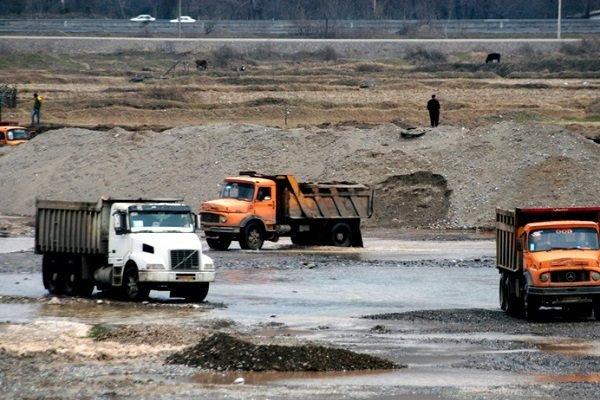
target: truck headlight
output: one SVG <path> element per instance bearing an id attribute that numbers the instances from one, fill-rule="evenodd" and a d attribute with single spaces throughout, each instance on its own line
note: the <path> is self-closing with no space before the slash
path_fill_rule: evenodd
<path id="1" fill-rule="evenodd" d="M 214 264 L 212 263 L 205 263 L 203 264 L 204 268 L 202 269 L 210 271 L 214 270 Z"/>
<path id="2" fill-rule="evenodd" d="M 596 272 L 594 272 L 593 274 L 592 272 L 592 276 L 591 274 L 593 280 L 596 281 L 600 280 L 600 273 Z"/>
<path id="3" fill-rule="evenodd" d="M 221 223 L 225 223 L 227 222 L 227 218 L 224 216 L 220 216 L 219 218 L 219 222 Z"/>
<path id="4" fill-rule="evenodd" d="M 549 279 L 548 274 L 541 274 L 540 279 L 543 282 L 548 282 Z"/>
<path id="5" fill-rule="evenodd" d="M 147 264 L 146 267 L 147 269 L 151 270 L 156 270 L 160 269 L 164 270 L 165 268 L 163 264 Z"/>

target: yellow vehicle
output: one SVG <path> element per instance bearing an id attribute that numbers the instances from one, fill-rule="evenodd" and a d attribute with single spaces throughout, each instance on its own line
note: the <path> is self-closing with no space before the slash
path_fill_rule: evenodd
<path id="1" fill-rule="evenodd" d="M 600 207 L 574 207 L 570 208 L 519 208 L 512 210 L 496 209 L 496 223 L 497 267 L 501 275 L 499 287 L 500 306 L 507 314 L 532 319 L 536 317 L 541 307 L 559 307 L 568 313 L 573 312 L 589 314 L 593 311 L 596 319 L 600 320 L 600 258 L 599 235 Z"/>
<path id="2" fill-rule="evenodd" d="M 28 142 L 31 138 L 31 132 L 26 128 L 20 126 L 12 125 L 0 125 L 0 146 L 8 145 L 12 146 Z"/>
<path id="3" fill-rule="evenodd" d="M 209 247 L 220 250 L 226 250 L 233 240 L 237 240 L 241 248 L 256 250 L 261 249 L 265 240 L 276 241 L 282 236 L 290 236 L 293 243 L 304 245 L 362 246 L 360 227 L 360 218 L 369 218 L 373 211 L 373 189 L 366 185 L 346 182 L 316 183 L 298 183 L 294 175 L 269 175 L 259 174 L 253 171 L 242 171 L 238 177 L 229 177 L 225 179 L 220 198 L 202 203 L 200 209 L 202 229 L 205 233 Z"/>

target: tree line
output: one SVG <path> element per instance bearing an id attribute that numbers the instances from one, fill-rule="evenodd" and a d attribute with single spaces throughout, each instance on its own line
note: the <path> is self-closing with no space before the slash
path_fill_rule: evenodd
<path id="1" fill-rule="evenodd" d="M 445 19 L 543 19 L 558 18 L 558 0 L 362 0 L 0 0 L 0 18 L 108 18 L 115 19 L 128 18 L 140 14 L 150 14 L 159 19 L 168 19 L 177 17 L 181 6 L 181 15 L 188 15 L 200 20 L 218 20 L 222 19 L 243 20 L 272 20 L 381 19 L 416 19 L 420 20 Z M 562 18 L 588 18 L 591 11 L 600 9 L 600 0 L 562 0 Z"/>

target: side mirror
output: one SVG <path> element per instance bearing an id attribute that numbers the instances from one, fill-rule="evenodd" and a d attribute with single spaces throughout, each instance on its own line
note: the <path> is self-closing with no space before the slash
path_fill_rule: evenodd
<path id="1" fill-rule="evenodd" d="M 199 214 L 192 213 L 194 225 L 194 232 L 196 232 L 199 228 L 201 224 L 201 215 Z"/>
<path id="2" fill-rule="evenodd" d="M 257 200 L 259 201 L 263 201 L 265 198 L 264 192 L 260 191 L 259 191 L 257 195 Z"/>
<path id="3" fill-rule="evenodd" d="M 519 251 L 523 251 L 523 238 L 518 238 L 516 242 L 518 252 Z"/>
<path id="4" fill-rule="evenodd" d="M 125 214 L 120 212 L 117 212 L 113 214 L 113 218 L 115 234 L 120 235 L 126 234 L 127 230 L 126 223 Z"/>

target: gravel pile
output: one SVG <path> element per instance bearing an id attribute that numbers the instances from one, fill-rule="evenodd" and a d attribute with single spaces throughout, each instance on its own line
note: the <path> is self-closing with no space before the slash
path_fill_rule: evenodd
<path id="1" fill-rule="evenodd" d="M 373 185 L 376 190 L 374 215 L 365 226 L 397 228 L 417 227 L 438 228 L 493 227 L 495 207 L 597 205 L 600 182 L 593 172 L 600 169 L 599 144 L 562 128 L 535 123 L 522 124 L 506 121 L 471 130 L 453 126 L 443 126 L 430 130 L 418 138 L 402 138 L 403 129 L 391 123 L 365 128 L 340 126 L 281 129 L 255 125 L 225 124 L 182 127 L 160 132 L 149 131 L 131 132 L 116 128 L 104 132 L 73 128 L 52 130 L 39 135 L 26 145 L 0 149 L 0 168 L 4 171 L 19 171 L 0 175 L 3 199 L 0 205 L 0 214 L 17 215 L 34 215 L 36 197 L 80 201 L 96 201 L 102 196 L 125 197 L 180 197 L 197 209 L 201 201 L 215 198 L 223 178 L 244 169 L 267 173 L 293 173 L 301 181 L 351 181 Z"/>
<path id="2" fill-rule="evenodd" d="M 170 364 L 182 364 L 207 369 L 221 371 L 237 370 L 246 371 L 341 371 L 387 369 L 399 368 L 402 367 L 392 362 L 368 355 L 356 353 L 342 349 L 329 348 L 318 345 L 299 345 L 293 346 L 271 345 L 256 345 L 224 333 L 215 333 L 202 340 L 196 345 L 171 355 L 165 361 Z"/>

